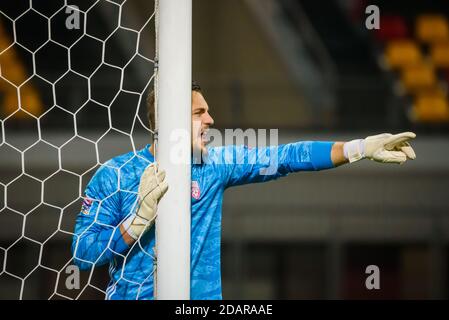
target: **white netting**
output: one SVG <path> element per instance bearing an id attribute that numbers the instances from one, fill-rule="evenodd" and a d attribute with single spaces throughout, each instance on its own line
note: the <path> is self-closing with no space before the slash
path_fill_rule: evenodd
<path id="1" fill-rule="evenodd" d="M 152 1 L 100 0 L 53 0 L 49 1 L 35 0 L 18 1 L 8 0 L 0 4 L 0 179 L 0 298 L 20 299 L 31 298 L 103 298 L 109 277 L 105 267 L 82 272 L 80 289 L 67 289 L 66 279 L 72 275 L 66 267 L 73 265 L 70 247 L 72 241 L 75 218 L 80 211 L 86 185 L 97 169 L 113 156 L 132 151 L 137 152 L 147 141 L 135 142 L 138 135 L 150 137 L 147 122 L 146 99 L 148 91 L 154 86 L 154 72 L 156 3 Z"/>

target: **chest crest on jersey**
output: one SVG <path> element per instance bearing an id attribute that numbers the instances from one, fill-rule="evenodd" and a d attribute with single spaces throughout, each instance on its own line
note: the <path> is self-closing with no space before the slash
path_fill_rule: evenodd
<path id="1" fill-rule="evenodd" d="M 201 194 L 201 192 L 198 181 L 192 181 L 191 192 L 193 198 L 197 200 L 200 198 Z"/>

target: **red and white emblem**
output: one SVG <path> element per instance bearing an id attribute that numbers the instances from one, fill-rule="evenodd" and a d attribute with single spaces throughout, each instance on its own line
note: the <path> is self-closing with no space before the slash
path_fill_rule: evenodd
<path id="1" fill-rule="evenodd" d="M 191 190 L 192 196 L 193 198 L 198 200 L 200 198 L 201 194 L 198 182 L 196 181 L 192 181 L 192 192 Z"/>
<path id="2" fill-rule="evenodd" d="M 81 213 L 85 215 L 89 215 L 90 209 L 93 203 L 93 199 L 86 197 L 83 202 L 82 204 Z"/>

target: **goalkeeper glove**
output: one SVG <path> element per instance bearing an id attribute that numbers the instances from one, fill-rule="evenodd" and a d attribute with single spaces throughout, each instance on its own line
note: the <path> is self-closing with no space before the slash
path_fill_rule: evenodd
<path id="1" fill-rule="evenodd" d="M 124 221 L 123 226 L 129 236 L 136 240 L 147 230 L 153 225 L 157 210 L 157 205 L 168 189 L 168 185 L 165 179 L 165 170 L 159 170 L 156 164 L 153 163 L 146 168 L 141 177 L 138 192 L 138 202 L 136 210 L 134 214 Z"/>
<path id="2" fill-rule="evenodd" d="M 359 160 L 365 158 L 383 163 L 394 163 L 403 164 L 407 159 L 416 159 L 416 154 L 408 141 L 416 137 L 416 134 L 412 132 L 404 132 L 394 135 L 386 133 L 368 137 L 364 139 L 360 139 L 349 141 L 344 144 L 344 155 L 351 163 Z"/>

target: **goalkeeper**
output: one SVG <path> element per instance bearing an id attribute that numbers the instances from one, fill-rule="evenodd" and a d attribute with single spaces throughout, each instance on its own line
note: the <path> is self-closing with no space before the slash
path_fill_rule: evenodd
<path id="1" fill-rule="evenodd" d="M 292 172 L 330 169 L 346 163 L 366 159 L 382 163 L 402 164 L 408 159 L 415 159 L 415 154 L 408 141 L 415 137 L 415 133 L 407 132 L 394 135 L 381 134 L 345 142 L 321 142 L 305 141 L 260 149 L 243 146 L 207 147 L 206 132 L 214 123 L 200 87 L 195 82 L 192 86 L 192 151 L 200 151 L 208 157 L 205 163 L 192 165 L 191 232 L 191 299 L 222 299 L 220 257 L 222 201 L 225 188 L 249 183 L 264 182 L 285 176 Z M 154 145 L 148 145 L 141 150 L 116 157 L 110 160 L 98 170 L 86 188 L 86 196 L 76 222 L 72 248 L 75 262 L 82 270 L 109 263 L 110 282 L 106 291 L 106 299 L 153 299 L 153 282 L 155 235 L 154 221 L 158 203 L 168 189 L 164 171 L 154 163 Z M 259 154 L 277 157 L 275 171 L 270 175 L 261 175 L 261 169 L 267 168 L 272 162 L 262 164 L 254 161 Z M 154 97 L 151 93 L 148 100 L 150 125 L 154 128 Z"/>

